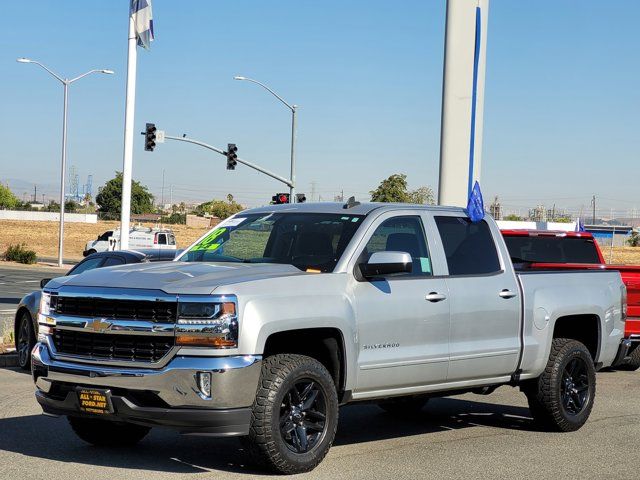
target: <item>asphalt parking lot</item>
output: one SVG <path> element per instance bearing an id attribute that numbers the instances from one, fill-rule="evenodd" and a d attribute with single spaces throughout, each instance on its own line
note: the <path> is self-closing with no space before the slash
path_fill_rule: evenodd
<path id="1" fill-rule="evenodd" d="M 590 421 L 580 431 L 568 434 L 538 432 L 532 423 L 524 398 L 515 388 L 503 387 L 490 396 L 468 395 L 432 400 L 420 415 L 410 418 L 396 418 L 372 405 L 343 407 L 336 442 L 325 460 L 315 471 L 299 477 L 313 479 L 450 479 L 473 478 L 512 479 L 531 478 L 638 479 L 638 449 L 640 438 L 640 372 L 600 372 L 596 402 Z M 262 478 L 265 474 L 250 465 L 237 439 L 217 439 L 198 437 L 184 437 L 170 431 L 155 430 L 135 448 L 119 450 L 103 450 L 85 444 L 73 435 L 64 418 L 43 417 L 33 395 L 33 386 L 29 375 L 16 369 L 0 369 L 0 479 L 87 479 L 192 479 Z"/>
<path id="2" fill-rule="evenodd" d="M 0 264 L 0 336 L 9 327 L 12 325 L 16 309 L 22 297 L 32 291 L 40 288 L 39 285 L 42 278 L 51 278 L 62 275 L 68 270 L 51 267 L 41 266 L 23 266 L 15 264 Z"/>

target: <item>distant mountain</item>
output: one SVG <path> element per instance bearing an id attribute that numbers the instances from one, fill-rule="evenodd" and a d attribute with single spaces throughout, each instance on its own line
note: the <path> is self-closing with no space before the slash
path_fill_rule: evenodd
<path id="1" fill-rule="evenodd" d="M 27 199 L 31 198 L 32 200 L 34 193 L 34 184 L 37 188 L 37 200 L 41 201 L 43 193 L 48 198 L 59 197 L 59 183 L 52 182 L 50 183 L 35 183 L 21 179 L 9 178 L 0 178 L 0 182 L 4 185 L 8 185 L 11 191 L 22 201 L 26 194 Z"/>

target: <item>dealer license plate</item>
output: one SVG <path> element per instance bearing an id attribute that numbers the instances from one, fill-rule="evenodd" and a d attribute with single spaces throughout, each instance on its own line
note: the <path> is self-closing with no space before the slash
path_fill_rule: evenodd
<path id="1" fill-rule="evenodd" d="M 99 415 L 113 413 L 113 410 L 110 397 L 110 391 L 108 390 L 78 388 L 77 392 L 80 410 L 84 412 Z"/>

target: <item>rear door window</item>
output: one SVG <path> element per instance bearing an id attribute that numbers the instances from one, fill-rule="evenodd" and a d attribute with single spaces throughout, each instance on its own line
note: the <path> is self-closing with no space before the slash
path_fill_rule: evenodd
<path id="1" fill-rule="evenodd" d="M 88 259 L 84 260 L 81 262 L 69 272 L 69 275 L 79 274 L 85 271 L 91 270 L 96 268 L 101 267 L 105 257 L 95 257 Z"/>
<path id="2" fill-rule="evenodd" d="M 111 256 L 107 258 L 102 266 L 102 267 L 106 267 L 125 264 L 125 260 L 122 257 L 118 256 Z"/>
<path id="3" fill-rule="evenodd" d="M 443 245 L 448 265 L 449 275 L 474 275 L 495 273 L 501 270 L 499 259 L 494 241 L 488 225 L 485 221 L 474 223 L 465 217 L 435 216 L 435 220 Z"/>

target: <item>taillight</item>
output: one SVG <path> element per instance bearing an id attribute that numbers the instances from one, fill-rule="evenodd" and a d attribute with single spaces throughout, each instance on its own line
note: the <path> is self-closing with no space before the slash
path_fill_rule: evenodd
<path id="1" fill-rule="evenodd" d="M 154 244 L 158 244 L 158 234 L 155 234 L 154 237 Z"/>

